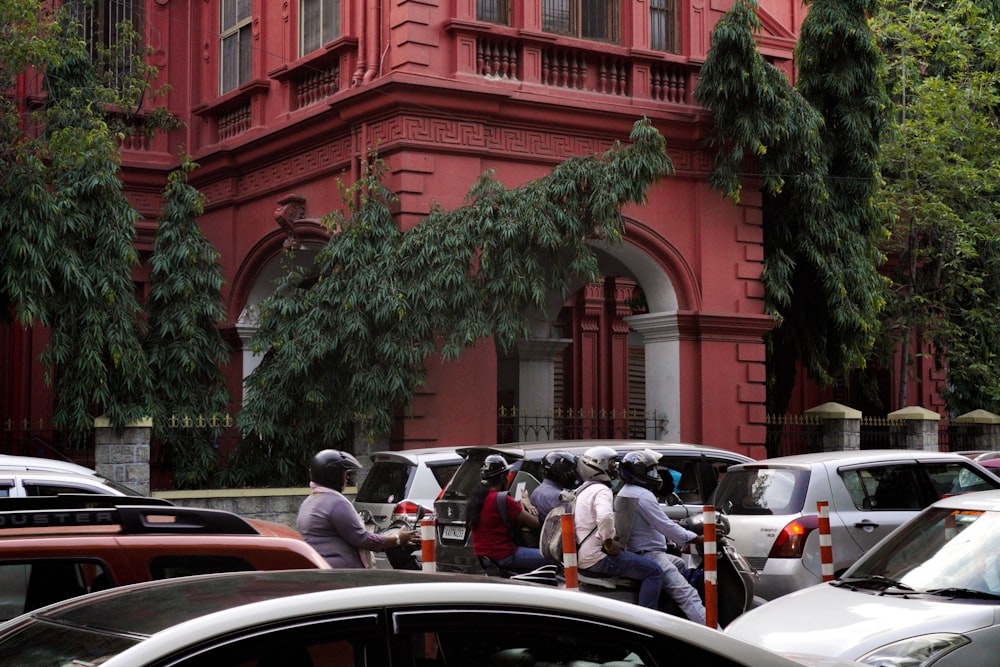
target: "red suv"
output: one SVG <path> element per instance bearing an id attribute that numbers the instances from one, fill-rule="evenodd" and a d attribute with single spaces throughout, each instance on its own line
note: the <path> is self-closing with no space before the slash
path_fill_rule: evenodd
<path id="1" fill-rule="evenodd" d="M 304 568 L 330 569 L 325 560 L 292 529 L 277 523 L 245 519 L 228 512 L 177 506 L 150 498 L 86 495 L 0 499 L 0 620 L 5 620 L 56 601 L 107 588 L 149 580 L 227 571 L 299 569 Z"/>

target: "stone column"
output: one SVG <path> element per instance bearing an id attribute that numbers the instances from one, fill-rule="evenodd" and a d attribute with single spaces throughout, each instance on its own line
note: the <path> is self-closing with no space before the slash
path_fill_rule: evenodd
<path id="1" fill-rule="evenodd" d="M 128 424 L 120 430 L 111 427 L 109 420 L 103 416 L 95 419 L 95 468 L 98 474 L 132 489 L 144 496 L 148 496 L 150 492 L 150 445 L 152 420 L 148 418 Z"/>
<path id="2" fill-rule="evenodd" d="M 905 442 L 904 449 L 930 451 L 939 451 L 938 434 L 938 427 L 941 416 L 937 413 L 919 406 L 911 406 L 889 413 L 887 417 L 889 421 L 903 421 L 905 428 Z"/>
<path id="3" fill-rule="evenodd" d="M 833 402 L 829 402 L 805 411 L 805 414 L 820 419 L 822 424 L 822 432 L 818 440 L 810 439 L 806 444 L 806 451 L 810 453 L 815 452 L 842 451 L 860 451 L 860 428 L 862 413 L 855 409 Z"/>
<path id="4" fill-rule="evenodd" d="M 533 420 L 539 416 L 552 415 L 555 407 L 553 390 L 556 358 L 572 341 L 571 339 L 530 339 L 517 342 L 518 372 L 518 403 L 522 410 L 519 427 L 520 440 L 536 441 L 551 439 L 545 432 L 530 427 Z"/>
<path id="5" fill-rule="evenodd" d="M 1000 451 L 1000 416 L 982 409 L 966 413 L 950 420 L 950 423 L 967 432 L 969 436 L 968 443 L 968 449 L 979 450 Z"/>

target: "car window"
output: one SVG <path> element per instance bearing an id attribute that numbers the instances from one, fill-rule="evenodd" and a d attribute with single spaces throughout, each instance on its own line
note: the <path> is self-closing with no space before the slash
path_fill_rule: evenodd
<path id="1" fill-rule="evenodd" d="M 202 574 L 221 572 L 230 572 L 255 570 L 252 564 L 241 558 L 233 556 L 180 554 L 156 556 L 151 559 L 149 565 L 151 579 L 163 579 Z"/>
<path id="2" fill-rule="evenodd" d="M 255 628 L 244 637 L 228 635 L 218 641 L 218 646 L 199 647 L 196 653 L 161 662 L 159 665 L 194 667 L 352 667 L 358 665 L 390 664 L 385 654 L 384 637 L 379 627 L 377 615 L 373 613 L 360 613 L 332 619 L 298 621 L 262 632 L 260 628 Z"/>
<path id="3" fill-rule="evenodd" d="M 0 497 L 7 497 L 11 495 L 14 487 L 14 483 L 12 479 L 0 479 Z"/>
<path id="4" fill-rule="evenodd" d="M 399 502 L 407 497 L 407 485 L 414 471 L 414 467 L 405 463 L 393 461 L 377 461 L 372 466 L 358 491 L 356 498 L 357 502 L 374 503 L 388 503 Z"/>
<path id="5" fill-rule="evenodd" d="M 105 564 L 95 559 L 41 559 L 37 561 L 0 562 L 0 620 L 5 620 L 52 603 L 87 593 L 111 587 L 113 582 Z"/>
<path id="6" fill-rule="evenodd" d="M 428 667 L 452 665 L 599 665 L 606 664 L 638 666 L 645 665 L 707 664 L 723 666 L 736 664 L 706 651 L 689 646 L 681 640 L 668 640 L 606 622 L 520 610 L 515 611 L 472 610 L 446 611 L 426 610 L 393 613 L 393 625 L 398 633 L 397 644 L 409 652 L 414 664 Z"/>
<path id="7" fill-rule="evenodd" d="M 923 463 L 921 468 L 927 473 L 937 494 L 938 498 L 956 494 L 997 488 L 997 482 L 962 462 Z"/>
<path id="8" fill-rule="evenodd" d="M 26 496 L 51 496 L 70 493 L 75 494 L 85 493 L 86 494 L 95 494 L 100 492 L 89 486 L 83 486 L 66 483 L 38 481 L 40 482 L 24 481 L 23 484 Z"/>
<path id="9" fill-rule="evenodd" d="M 738 470 L 729 470 L 721 482 L 716 495 L 716 505 L 725 513 L 736 515 L 771 515 L 794 514 L 802 511 L 811 472 L 807 470 L 795 469 L 749 467 Z"/>
<path id="10" fill-rule="evenodd" d="M 920 471 L 914 466 L 883 465 L 860 468 L 854 468 L 838 471 L 855 507 L 860 510 L 889 511 L 922 509 L 927 504 L 921 497 Z"/>

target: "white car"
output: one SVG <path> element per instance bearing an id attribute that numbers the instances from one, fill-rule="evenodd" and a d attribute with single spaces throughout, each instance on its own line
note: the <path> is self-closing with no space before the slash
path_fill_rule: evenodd
<path id="1" fill-rule="evenodd" d="M 99 475 L 92 469 L 71 462 L 38 457 L 0 455 L 0 497 L 51 496 L 61 494 L 79 494 L 84 493 L 106 495 L 129 496 L 142 496 L 136 491 Z"/>
<path id="2" fill-rule="evenodd" d="M 371 463 L 353 501 L 353 505 L 359 513 L 367 511 L 378 530 L 386 530 L 394 524 L 404 523 L 413 525 L 421 506 L 427 515 L 432 512 L 434 502 L 463 460 L 454 448 L 440 447 L 393 451 L 380 451 L 370 455 Z"/>
<path id="3" fill-rule="evenodd" d="M 622 667 L 682 665 L 769 667 L 847 664 L 827 659 L 790 659 L 694 623 L 633 605 L 558 588 L 473 576 L 373 570 L 301 570 L 277 572 L 242 572 L 179 578 L 118 588 L 51 605 L 0 625 L 0 664 L 33 667 L 56 665 L 99 665 L 106 667 L 244 667 L 359 666 L 484 667 L 561 665 Z"/>
<path id="4" fill-rule="evenodd" d="M 828 501 L 835 575 L 841 573 L 883 537 L 941 497 L 973 491 L 1000 488 L 1000 479 L 975 462 L 960 454 L 907 450 L 870 450 L 815 453 L 773 458 L 729 467 L 714 496 L 715 506 L 727 516 L 732 545 L 760 574 L 754 594 L 766 601 L 817 583 L 822 580 L 817 501 Z"/>
<path id="5" fill-rule="evenodd" d="M 837 580 L 792 593 L 745 613 L 726 628 L 728 635 L 756 642 L 775 651 L 802 651 L 884 667 L 975 667 L 998 664 L 1000 653 L 1000 491 L 985 491 L 949 497 L 934 503 L 873 548 Z"/>

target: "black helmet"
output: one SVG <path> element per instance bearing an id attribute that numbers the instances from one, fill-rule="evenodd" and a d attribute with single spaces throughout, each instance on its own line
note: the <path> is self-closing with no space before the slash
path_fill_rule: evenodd
<path id="1" fill-rule="evenodd" d="M 348 471 L 358 470 L 362 467 L 358 460 L 350 453 L 332 449 L 326 449 L 319 452 L 313 457 L 310 467 L 310 480 L 316 484 L 339 491 L 343 491 L 347 478 Z"/>
<path id="2" fill-rule="evenodd" d="M 545 478 L 550 479 L 562 488 L 575 488 L 577 484 L 577 460 L 574 455 L 566 451 L 554 451 L 546 454 L 543 458 L 541 464 Z"/>
<path id="3" fill-rule="evenodd" d="M 486 457 L 483 462 L 481 468 L 481 479 L 487 482 L 491 482 L 507 473 L 510 467 L 506 460 L 500 455 L 494 454 Z"/>
<path id="4" fill-rule="evenodd" d="M 662 480 L 656 467 L 661 456 L 648 449 L 626 453 L 622 459 L 620 466 L 621 477 L 627 483 L 638 485 L 657 492 L 661 488 Z"/>

